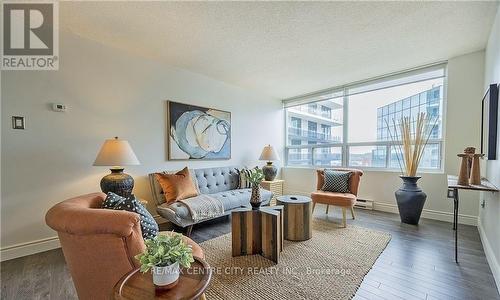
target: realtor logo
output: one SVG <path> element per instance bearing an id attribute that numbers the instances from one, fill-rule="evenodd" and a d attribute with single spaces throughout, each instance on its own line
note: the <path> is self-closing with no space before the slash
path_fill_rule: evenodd
<path id="1" fill-rule="evenodd" d="M 18 2 L 3 2 L 3 37 L 2 70 L 58 70 L 58 2 L 52 2 L 41 1 L 33 2 Z"/>

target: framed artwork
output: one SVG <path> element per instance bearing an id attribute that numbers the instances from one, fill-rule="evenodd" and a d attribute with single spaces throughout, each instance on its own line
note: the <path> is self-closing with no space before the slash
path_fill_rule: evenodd
<path id="1" fill-rule="evenodd" d="M 481 153 L 485 154 L 485 158 L 489 160 L 496 160 L 497 146 L 497 137 L 498 129 L 497 131 L 498 113 L 499 89 L 500 85 L 491 84 L 488 90 L 482 100 L 481 132 Z"/>
<path id="2" fill-rule="evenodd" d="M 171 101 L 167 101 L 167 117 L 168 160 L 226 160 L 231 158 L 231 113 L 226 111 L 181 103 Z"/>

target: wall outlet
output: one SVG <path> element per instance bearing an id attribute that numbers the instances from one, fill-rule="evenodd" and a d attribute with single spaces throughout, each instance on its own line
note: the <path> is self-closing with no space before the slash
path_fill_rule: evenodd
<path id="1" fill-rule="evenodd" d="M 66 112 L 68 108 L 65 104 L 59 103 L 53 103 L 52 108 L 53 111 L 58 112 Z"/>

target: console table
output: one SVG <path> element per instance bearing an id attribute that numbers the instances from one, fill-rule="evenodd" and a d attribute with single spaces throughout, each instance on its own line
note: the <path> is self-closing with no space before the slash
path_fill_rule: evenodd
<path id="1" fill-rule="evenodd" d="M 237 256 L 258 254 L 278 264 L 279 254 L 283 248 L 283 206 L 268 206 L 255 209 L 245 207 L 232 210 L 232 256 Z"/>
<path id="2" fill-rule="evenodd" d="M 462 189 L 465 190 L 473 190 L 487 192 L 497 192 L 500 190 L 483 177 L 480 185 L 459 185 L 457 182 L 457 176 L 448 175 L 447 179 L 448 181 L 448 198 L 452 198 L 454 200 L 453 223 L 453 228 L 455 236 L 455 260 L 458 264 L 458 221 L 459 201 L 459 197 L 458 190 Z"/>

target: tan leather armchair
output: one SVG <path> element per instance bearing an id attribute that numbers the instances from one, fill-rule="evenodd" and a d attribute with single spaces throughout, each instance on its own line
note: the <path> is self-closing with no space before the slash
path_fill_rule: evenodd
<path id="1" fill-rule="evenodd" d="M 57 231 L 64 255 L 74 283 L 79 299 L 110 299 L 112 292 L 112 288 L 121 277 L 130 271 L 139 267 L 139 262 L 133 257 L 145 249 L 140 226 L 140 217 L 135 213 L 121 210 L 101 209 L 101 205 L 106 196 L 102 193 L 92 193 L 63 201 L 50 209 L 46 215 L 46 224 Z M 203 250 L 193 241 L 185 236 L 185 241 L 192 246 L 194 256 L 203 257 Z"/>
<path id="2" fill-rule="evenodd" d="M 346 227 L 346 211 L 348 207 L 351 212 L 352 218 L 355 219 L 355 214 L 353 208 L 356 202 L 360 180 L 360 178 L 363 174 L 362 170 L 354 169 L 346 169 L 340 168 L 333 170 L 344 171 L 348 171 L 352 173 L 349 180 L 349 191 L 352 193 L 342 193 L 323 191 L 321 190 L 324 184 L 324 169 L 317 170 L 317 191 L 311 193 L 311 198 L 313 202 L 313 212 L 315 207 L 316 203 L 327 204 L 326 213 L 328 215 L 329 205 L 338 206 L 342 208 L 343 220 L 343 226 Z"/>

